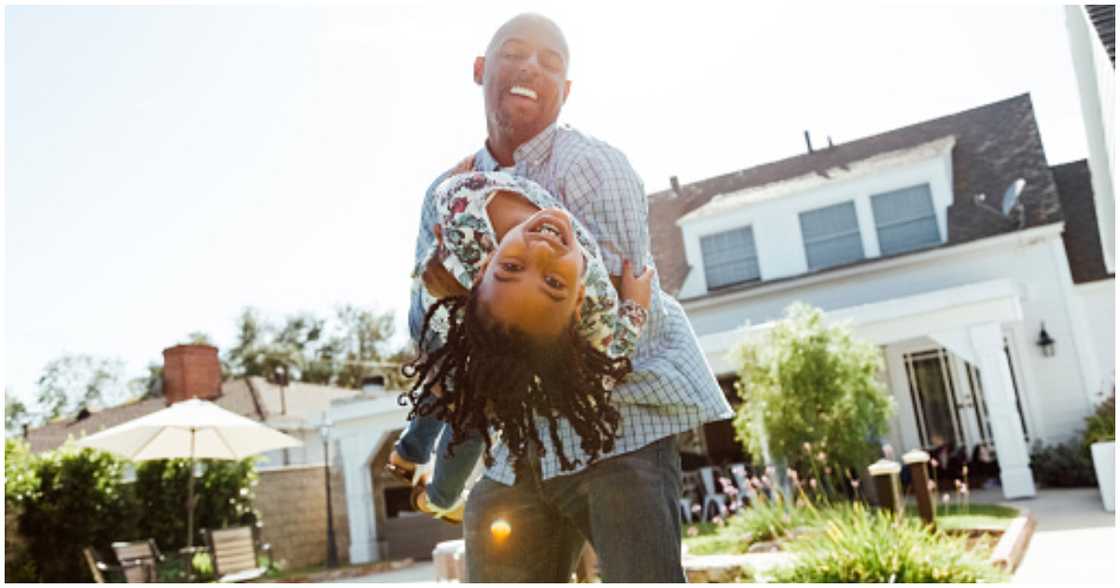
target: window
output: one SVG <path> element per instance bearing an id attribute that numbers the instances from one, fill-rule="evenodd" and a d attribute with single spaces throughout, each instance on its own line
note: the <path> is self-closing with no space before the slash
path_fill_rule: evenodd
<path id="1" fill-rule="evenodd" d="M 800 214 L 800 224 L 806 252 L 809 270 L 821 269 L 863 259 L 864 254 L 854 202 L 846 202 L 806 212 Z"/>
<path id="2" fill-rule="evenodd" d="M 890 192 L 873 195 L 871 201 L 879 242 L 881 255 L 889 255 L 904 252 L 939 244 L 940 238 L 929 185 L 923 184 Z"/>
<path id="3" fill-rule="evenodd" d="M 750 226 L 701 237 L 701 247 L 705 273 L 708 289 L 713 289 L 733 284 L 760 278 L 757 252 L 753 237 L 753 230 Z"/>

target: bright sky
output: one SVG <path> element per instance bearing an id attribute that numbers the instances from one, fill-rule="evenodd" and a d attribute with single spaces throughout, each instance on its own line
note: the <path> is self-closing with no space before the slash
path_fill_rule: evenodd
<path id="1" fill-rule="evenodd" d="M 892 8 L 792 4 L 788 9 L 693 1 L 662 8 L 604 2 L 471 3 L 354 7 L 7 7 L 5 15 L 5 388 L 28 400 L 40 371 L 48 361 L 68 351 L 124 359 L 131 378 L 192 331 L 207 331 L 223 350 L 234 343 L 234 320 L 242 306 L 253 305 L 276 317 L 304 309 L 327 315 L 336 304 L 351 303 L 398 311 L 398 331 L 403 338 L 412 253 L 422 194 L 433 177 L 482 145 L 484 134 L 481 92 L 471 81 L 471 64 L 499 23 L 530 8 L 553 17 L 566 32 L 572 52 L 572 95 L 560 118 L 623 149 L 651 192 L 665 188 L 672 174 L 685 183 L 803 152 L 805 128 L 823 145 L 826 133 L 839 143 L 1030 91 L 1050 164 L 1083 158 L 1087 154 L 1063 11 L 1055 6 Z"/>

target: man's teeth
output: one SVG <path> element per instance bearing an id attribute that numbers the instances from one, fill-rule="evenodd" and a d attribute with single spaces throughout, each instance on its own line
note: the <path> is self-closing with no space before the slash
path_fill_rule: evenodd
<path id="1" fill-rule="evenodd" d="M 537 94 L 534 90 L 527 88 L 519 86 L 515 86 L 510 89 L 511 94 L 517 95 L 529 98 L 533 100 L 537 100 Z"/>

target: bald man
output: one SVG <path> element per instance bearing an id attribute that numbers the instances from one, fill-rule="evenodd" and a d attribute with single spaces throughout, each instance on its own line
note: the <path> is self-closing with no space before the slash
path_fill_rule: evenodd
<path id="1" fill-rule="evenodd" d="M 562 471 L 545 420 L 537 421 L 544 456 L 533 454 L 516 463 L 500 440 L 493 449 L 494 463 L 469 493 L 464 520 L 469 581 L 497 582 L 567 582 L 585 540 L 590 541 L 598 556 L 604 582 L 685 582 L 680 553 L 681 523 L 677 504 L 681 494 L 681 469 L 675 434 L 734 415 L 701 352 L 696 337 L 679 303 L 661 290 L 655 276 L 650 316 L 633 359 L 633 372 L 614 389 L 613 401 L 623 417 L 614 450 L 589 466 L 579 446 L 579 437 L 566 421 L 561 421 L 559 440 L 566 454 L 581 459 L 577 470 Z M 502 25 L 473 65 L 474 82 L 482 87 L 488 139 L 468 165 L 477 171 L 507 170 L 543 185 L 595 234 L 612 276 L 620 277 L 624 259 L 634 260 L 635 270 L 654 265 L 649 249 L 648 204 L 642 183 L 620 150 L 556 121 L 572 87 L 567 77 L 570 55 L 567 43 L 558 25 L 543 16 L 523 13 Z M 417 262 L 434 240 L 434 188 L 448 173 L 433 182 L 424 203 L 416 249 Z M 414 342 L 419 337 L 424 308 L 417 295 L 410 310 L 410 328 Z"/>

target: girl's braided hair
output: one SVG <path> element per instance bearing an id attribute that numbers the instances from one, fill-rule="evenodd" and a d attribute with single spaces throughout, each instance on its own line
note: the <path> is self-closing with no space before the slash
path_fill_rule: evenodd
<path id="1" fill-rule="evenodd" d="M 592 346 L 576 329 L 575 319 L 556 341 L 539 342 L 516 328 L 505 327 L 487 315 L 477 299 L 477 288 L 472 288 L 468 295 L 441 299 L 426 311 L 420 338 L 422 350 L 432 336 L 432 318 L 442 308 L 448 312 L 447 342 L 402 367 L 404 376 L 417 379 L 409 391 L 400 395 L 400 404 L 412 403 L 409 420 L 418 415 L 431 415 L 451 425 L 453 436 L 449 448 L 479 432 L 485 441 L 485 465 L 492 465 L 490 427 L 499 430 L 515 460 L 522 460 L 535 440 L 538 455 L 545 453 L 535 425 L 535 417 L 547 417 L 550 437 L 558 455 L 562 470 L 571 470 L 581 463 L 566 456 L 558 431 L 558 417 L 566 418 L 580 438 L 580 446 L 589 463 L 612 450 L 620 420 L 619 412 L 611 403 L 611 389 L 632 369 L 628 358 L 612 358 Z M 437 383 L 443 392 L 435 393 Z"/>

